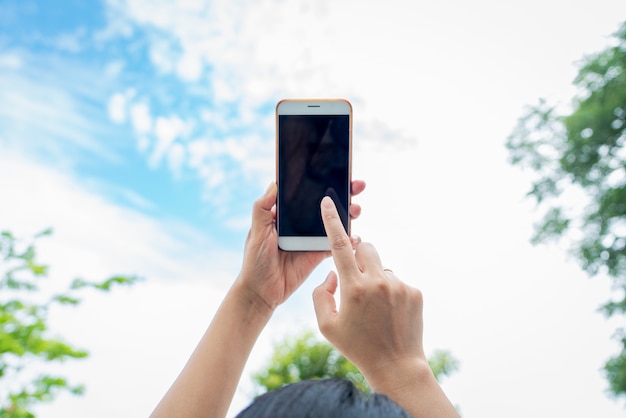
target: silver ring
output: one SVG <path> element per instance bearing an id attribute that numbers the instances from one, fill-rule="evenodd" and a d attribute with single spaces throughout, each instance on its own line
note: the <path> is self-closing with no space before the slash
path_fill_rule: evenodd
<path id="1" fill-rule="evenodd" d="M 387 271 L 393 273 L 393 270 L 392 270 L 388 268 L 384 268 L 383 271 Z"/>

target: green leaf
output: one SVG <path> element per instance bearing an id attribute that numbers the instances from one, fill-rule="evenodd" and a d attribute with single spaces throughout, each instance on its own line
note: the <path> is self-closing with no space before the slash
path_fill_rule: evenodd
<path id="1" fill-rule="evenodd" d="M 582 269 L 590 275 L 605 274 L 612 279 L 614 288 L 626 292 L 626 25 L 624 21 L 614 35 L 613 45 L 584 58 L 574 83 L 579 93 L 573 99 L 568 111 L 561 114 L 541 100 L 539 104 L 526 110 L 506 142 L 511 163 L 533 171 L 535 178 L 527 194 L 546 210 L 543 220 L 535 225 L 535 234 L 531 240 L 535 244 L 566 237 L 570 253 L 577 258 Z M 626 350 L 622 351 L 606 363 L 605 371 L 613 393 L 617 396 L 626 396 Z M 577 211 L 566 212 L 561 208 L 571 205 L 562 198 L 565 191 L 582 192 L 589 203 Z M 607 316 L 626 315 L 626 300 L 608 301 L 601 309 Z"/>
<path id="2" fill-rule="evenodd" d="M 0 313 L 0 387 L 8 388 L 7 379 L 26 382 L 11 392 L 0 390 L 0 417 L 14 418 L 33 417 L 32 408 L 37 404 L 54 400 L 58 393 L 65 392 L 75 395 L 81 395 L 85 389 L 83 385 L 70 385 L 64 377 L 48 375 L 35 376 L 35 371 L 44 370 L 47 363 L 86 358 L 89 354 L 86 350 L 78 348 L 53 335 L 49 328 L 48 315 L 51 304 L 77 306 L 81 300 L 77 294 L 86 288 L 109 290 L 116 285 L 131 285 L 138 280 L 135 276 L 115 276 L 101 283 L 91 282 L 81 279 L 75 279 L 67 290 L 55 295 L 48 299 L 39 293 L 39 281 L 47 276 L 49 267 L 38 262 L 35 243 L 26 246 L 24 251 L 16 250 L 16 244 L 22 249 L 21 244 L 9 231 L 3 231 L 0 235 Z M 53 233 L 50 228 L 36 235 L 35 239 Z"/>
<path id="3" fill-rule="evenodd" d="M 97 289 L 105 291 L 109 291 L 113 285 L 121 285 L 128 286 L 133 284 L 140 280 L 138 276 L 114 276 L 107 279 L 100 283 L 95 283 L 94 286 Z"/>
<path id="4" fill-rule="evenodd" d="M 71 305 L 75 306 L 80 304 L 81 300 L 75 297 L 68 296 L 67 294 L 58 294 L 60 295 L 56 295 L 50 300 L 64 305 Z"/>
<path id="5" fill-rule="evenodd" d="M 91 286 L 90 285 L 90 283 L 85 280 L 81 278 L 77 278 L 73 280 L 70 286 L 70 289 L 75 290 L 83 288 Z"/>
<path id="6" fill-rule="evenodd" d="M 532 237 L 531 242 L 536 245 L 536 244 L 545 242 L 547 240 L 556 238 L 557 239 L 561 237 L 565 231 L 569 228 L 571 220 L 564 216 L 563 211 L 560 207 L 552 207 L 545 215 L 543 221 L 537 229 L 536 227 L 535 235 Z"/>
<path id="7" fill-rule="evenodd" d="M 621 397 L 626 396 L 626 338 L 623 337 L 623 331 L 621 331 L 622 336 L 621 341 L 622 348 L 621 352 L 609 359 L 604 366 L 605 375 L 609 383 L 611 392 L 617 397 Z"/>
<path id="8" fill-rule="evenodd" d="M 457 359 L 453 357 L 449 351 L 441 350 L 437 350 L 429 357 L 428 362 L 431 369 L 437 380 L 440 381 L 445 377 L 449 376 L 455 372 L 459 369 L 459 363 Z"/>
<path id="9" fill-rule="evenodd" d="M 621 300 L 615 301 L 611 301 L 603 305 L 600 309 L 607 317 L 610 317 L 617 313 L 623 314 L 626 313 L 626 294 Z"/>
<path id="10" fill-rule="evenodd" d="M 132 285 L 141 280 L 141 278 L 137 276 L 124 276 L 121 275 L 117 276 L 113 276 L 101 282 L 90 282 L 80 278 L 74 279 L 70 287 L 71 289 L 75 290 L 83 288 L 88 287 L 103 291 L 110 291 L 114 285 L 128 286 Z"/>
<path id="11" fill-rule="evenodd" d="M 38 233 L 33 237 L 37 238 L 40 238 L 46 236 L 51 236 L 53 233 L 53 228 L 48 228 Z"/>
<path id="12" fill-rule="evenodd" d="M 27 268 L 36 276 L 46 276 L 48 273 L 48 266 L 34 263 L 35 262 L 28 262 L 27 264 Z"/>

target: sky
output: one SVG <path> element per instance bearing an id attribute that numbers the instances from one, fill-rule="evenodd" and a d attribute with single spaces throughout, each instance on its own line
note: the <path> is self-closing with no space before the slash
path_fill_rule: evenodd
<path id="1" fill-rule="evenodd" d="M 542 98 L 566 108 L 577 91 L 572 85 L 581 58 L 607 46 L 626 11 L 626 3 L 619 0 L 575 1 L 388 1 L 183 0 L 35 1 L 0 0 L 0 227 L 24 238 L 52 226 L 53 235 L 38 242 L 40 258 L 52 267 L 44 289 L 61 288 L 76 276 L 97 280 L 116 274 L 138 274 L 142 282 L 106 295 L 86 293 L 81 307 L 56 309 L 50 315 L 53 332 L 91 353 L 90 358 L 54 366 L 73 382 L 87 385 L 84 397 L 61 396 L 54 402 L 36 408 L 41 417 L 147 417 L 180 371 L 239 270 L 253 202 L 275 178 L 274 107 L 281 98 L 342 97 L 351 101 L 354 109 L 353 178 L 365 179 L 368 188 L 354 200 L 363 206 L 363 215 L 352 224 L 353 232 L 377 247 L 384 263 L 404 281 L 424 291 L 426 352 L 446 348 L 459 360 L 460 369 L 442 383 L 445 391 L 464 417 L 590 416 L 623 417 L 625 404 L 610 398 L 600 367 L 618 349 L 611 337 L 620 321 L 605 319 L 596 309 L 612 296 L 609 279 L 601 275 L 590 280 L 567 254 L 566 242 L 531 247 L 529 240 L 540 213 L 525 196 L 533 176 L 510 165 L 504 144 L 525 108 Z M 255 346 L 228 416 L 244 408 L 254 391 L 249 375 L 264 366 L 275 342 L 306 329 L 316 329 L 311 293 L 334 265 L 326 260 L 277 312 Z"/>

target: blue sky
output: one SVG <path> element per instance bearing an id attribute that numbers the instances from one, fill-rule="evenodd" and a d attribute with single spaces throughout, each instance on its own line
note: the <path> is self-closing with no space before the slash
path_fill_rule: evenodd
<path id="1" fill-rule="evenodd" d="M 184 219 L 200 230 L 221 236 L 225 245 L 239 246 L 242 240 L 242 228 L 229 226 L 228 222 L 247 215 L 249 208 L 235 202 L 247 202 L 257 194 L 262 180 L 271 181 L 271 165 L 261 169 L 242 170 L 238 159 L 258 159 L 258 150 L 272 159 L 272 124 L 274 97 L 255 105 L 253 121 L 244 121 L 234 100 L 216 101 L 206 75 L 211 73 L 211 65 L 203 63 L 192 81 L 173 74 L 160 62 L 151 46 L 151 40 L 157 37 L 168 55 L 159 59 L 176 59 L 182 51 L 176 38 L 150 25 L 135 24 L 120 28 L 114 27 L 115 9 L 97 1 L 87 7 L 84 2 L 3 2 L 1 41 L 5 66 L 1 67 L 3 90 L 12 94 L 4 97 L 1 114 L 3 141 L 19 147 L 28 147 L 28 152 L 49 163 L 60 165 L 72 170 L 76 176 L 89 182 L 113 201 L 157 216 Z M 203 152 L 202 144 L 218 144 L 210 156 Z M 220 118 L 220 123 L 206 122 L 211 113 Z M 232 146 L 235 139 L 253 137 L 247 142 Z M 196 160 L 191 162 L 191 148 L 196 150 Z"/>
<path id="2" fill-rule="evenodd" d="M 146 279 L 132 288 L 104 296 L 89 295 L 79 310 L 60 310 L 51 317 L 54 329 L 91 353 L 89 360 L 58 366 L 62 373 L 89 388 L 83 398 L 64 397 L 40 409 L 42 416 L 146 416 L 179 372 L 239 269 L 252 202 L 274 178 L 274 105 L 285 97 L 345 97 L 354 107 L 353 177 L 367 180 L 367 189 L 358 199 L 364 210 L 352 231 L 376 245 L 386 266 L 425 294 L 425 349 L 449 349 L 461 362 L 461 370 L 444 383 L 444 389 L 467 417 L 588 416 L 623 417 L 623 405 L 607 397 L 601 365 L 618 347 L 610 338 L 618 323 L 604 319 L 596 309 L 611 296 L 610 280 L 602 276 L 589 280 L 567 253 L 565 243 L 532 247 L 528 242 L 540 213 L 525 197 L 531 175 L 510 166 L 504 144 L 525 106 L 541 98 L 566 107 L 576 92 L 571 84 L 580 58 L 606 46 L 626 12 L 623 0 L 502 2 L 493 0 L 462 1 L 250 0 L 110 0 L 99 2 L 0 1 L 0 227 L 25 235 L 53 226 L 55 235 L 41 243 L 41 257 L 52 266 L 49 287 L 61 286 L 73 277 L 100 278 L 119 273 L 139 274 Z M 306 328 L 316 329 L 310 292 L 334 266 L 327 260 L 277 313 L 261 336 L 243 376 L 230 416 L 247 404 L 251 393 L 249 374 L 261 366 L 271 351 L 272 343 Z"/>

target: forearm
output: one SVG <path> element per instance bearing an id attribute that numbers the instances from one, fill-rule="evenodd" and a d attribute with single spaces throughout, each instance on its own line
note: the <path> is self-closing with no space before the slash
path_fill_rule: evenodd
<path id="1" fill-rule="evenodd" d="M 384 394 L 400 405 L 415 418 L 459 418 L 458 413 L 441 388 L 430 368 L 426 360 L 421 360 L 399 367 L 389 368 L 385 371 L 379 371 L 369 377 L 368 381 L 375 392 Z"/>
<path id="2" fill-rule="evenodd" d="M 151 417 L 222 417 L 226 414 L 248 357 L 258 337 L 272 314 L 267 309 L 254 303 L 236 283 L 229 291 L 204 335 L 182 371 L 153 413 Z"/>

